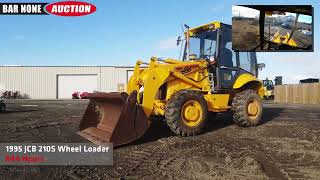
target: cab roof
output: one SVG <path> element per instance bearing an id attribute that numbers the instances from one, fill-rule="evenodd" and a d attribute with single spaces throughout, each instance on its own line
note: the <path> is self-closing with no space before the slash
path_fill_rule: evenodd
<path id="1" fill-rule="evenodd" d="M 312 16 L 313 14 L 313 9 L 311 5 L 276 5 L 238 5 L 241 6 L 246 7 L 254 9 L 261 11 L 279 11 L 295 13 L 308 15 Z"/>
<path id="2" fill-rule="evenodd" d="M 191 37 L 192 36 L 195 34 L 196 34 L 210 30 L 215 30 L 221 28 L 230 28 L 231 30 L 231 25 L 226 24 L 216 21 L 214 21 L 203 25 L 192 28 L 190 28 L 189 32 Z M 186 35 L 186 32 L 185 33 Z"/>

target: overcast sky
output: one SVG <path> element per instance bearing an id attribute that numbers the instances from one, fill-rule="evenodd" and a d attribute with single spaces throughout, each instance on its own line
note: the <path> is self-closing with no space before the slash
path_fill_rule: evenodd
<path id="1" fill-rule="evenodd" d="M 231 1 L 197 0 L 117 0 L 99 1 L 87 0 L 97 6 L 97 11 L 93 14 L 81 17 L 61 17 L 52 15 L 46 16 L 0 16 L 1 25 L 0 34 L 0 64 L 33 65 L 134 65 L 137 59 L 148 61 L 151 56 L 179 58 L 179 47 L 175 46 L 177 36 L 182 35 L 181 24 L 185 23 L 192 27 L 213 21 L 220 21 L 231 24 L 232 5 L 243 4 L 308 4 L 315 6 L 314 13 L 319 15 L 319 0 L 261 0 L 257 1 L 249 0 Z M 320 78 L 319 34 L 315 33 L 315 53 L 258 53 L 258 61 L 266 64 L 266 68 L 260 72 L 260 78 L 274 79 L 274 76 L 283 75 L 285 83 L 297 83 L 300 78 L 315 77 Z M 319 21 L 315 21 L 315 32 L 319 31 Z M 36 2 L 56 2 L 40 0 Z"/>

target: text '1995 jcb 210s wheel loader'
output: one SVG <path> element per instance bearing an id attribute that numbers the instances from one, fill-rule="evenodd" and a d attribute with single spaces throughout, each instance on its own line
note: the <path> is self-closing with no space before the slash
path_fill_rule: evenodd
<path id="1" fill-rule="evenodd" d="M 138 60 L 133 73 L 128 83 L 126 92 L 118 93 L 88 93 L 90 101 L 80 124 L 80 130 L 78 134 L 96 144 L 111 142 L 116 146 L 129 143 L 141 137 L 151 124 L 151 116 L 160 116 L 165 117 L 167 124 L 174 133 L 184 136 L 193 136 L 201 133 L 206 125 L 208 112 L 224 112 L 232 110 L 235 123 L 241 126 L 254 126 L 259 123 L 262 113 L 262 103 L 260 97 L 265 93 L 261 81 L 257 79 L 258 67 L 255 52 L 236 52 L 232 50 L 231 39 L 231 26 L 218 22 L 212 22 L 192 29 L 186 26 L 187 30 L 184 34 L 184 40 L 178 37 L 178 42 L 182 42 L 183 50 L 181 60 L 152 58 L 148 64 Z"/>

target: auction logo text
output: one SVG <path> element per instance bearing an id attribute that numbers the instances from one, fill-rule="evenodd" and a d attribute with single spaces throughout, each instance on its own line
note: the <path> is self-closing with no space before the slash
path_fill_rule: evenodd
<path id="1" fill-rule="evenodd" d="M 61 16 L 82 16 L 94 13 L 96 11 L 96 7 L 92 4 L 84 2 L 76 1 L 59 1 L 61 2 L 47 3 L 0 3 L 0 15 L 47 15 L 51 14 Z"/>

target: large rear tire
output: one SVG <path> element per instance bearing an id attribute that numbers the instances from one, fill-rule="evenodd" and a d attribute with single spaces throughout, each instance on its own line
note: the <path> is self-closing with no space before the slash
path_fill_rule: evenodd
<path id="1" fill-rule="evenodd" d="M 261 100 L 259 96 L 256 91 L 248 89 L 236 94 L 233 100 L 231 109 L 233 112 L 233 121 L 238 125 L 244 127 L 255 126 L 259 124 L 261 122 L 262 110 L 263 109 Z"/>
<path id="2" fill-rule="evenodd" d="M 207 117 L 208 109 L 206 101 L 201 93 L 191 90 L 180 90 L 174 94 L 166 105 L 166 109 L 165 116 L 167 124 L 174 133 L 179 135 L 186 136 L 193 136 L 198 134 L 202 132 L 204 128 L 207 121 Z"/>

